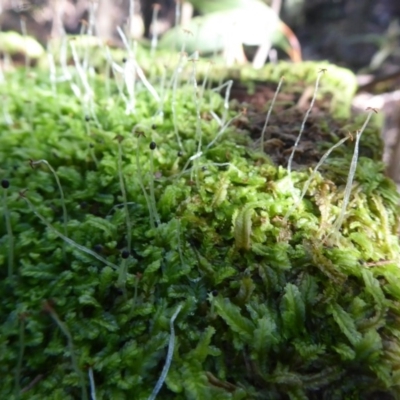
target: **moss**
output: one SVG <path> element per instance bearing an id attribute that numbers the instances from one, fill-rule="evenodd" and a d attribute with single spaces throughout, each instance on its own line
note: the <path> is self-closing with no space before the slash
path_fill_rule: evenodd
<path id="1" fill-rule="evenodd" d="M 224 117 L 224 99 L 211 90 L 194 97 L 193 81 L 180 84 L 175 94 L 167 87 L 161 106 L 141 84 L 136 85 L 135 113 L 129 115 L 114 83 L 108 94 L 103 76 L 90 78 L 95 98 L 73 96 L 69 82 L 58 83 L 55 93 L 46 71 L 37 70 L 29 82 L 20 72 L 9 73 L 2 89 L 8 100 L 7 112 L 11 118 L 1 122 L 0 146 L 1 178 L 8 178 L 7 203 L 14 239 L 13 274 L 7 274 L 9 244 L 7 228 L 0 224 L 1 306 L 1 394 L 3 398 L 40 399 L 89 398 L 89 372 L 93 373 L 97 398 L 124 399 L 148 399 L 166 363 L 168 344 L 173 351 L 170 369 L 158 398 L 168 399 L 244 399 L 395 398 L 399 390 L 400 348 L 397 196 L 394 185 L 383 175 L 377 130 L 372 127 L 363 134 L 357 173 L 345 220 L 333 243 L 329 238 L 339 212 L 354 146 L 350 141 L 335 150 L 319 173 L 314 174 L 304 199 L 299 196 L 317 160 L 352 127 L 360 127 L 363 121 L 338 119 L 325 105 L 334 92 L 317 100 L 315 115 L 305 133 L 304 141 L 318 142 L 314 148 L 303 147 L 294 155 L 295 166 L 290 178 L 284 166 L 293 140 L 286 135 L 297 133 L 304 114 L 279 103 L 271 121 L 271 140 L 283 143 L 269 148 L 269 156 L 255 149 L 254 142 L 265 114 L 250 103 L 211 147 L 221 128 L 216 120 Z M 63 204 L 55 178 L 49 170 L 29 161 L 46 159 L 58 175 L 64 193 L 68 224 L 64 227 Z M 174 100 L 178 131 L 184 149 L 178 146 L 173 124 Z M 235 116 L 242 105 L 232 105 L 227 117 Z M 151 78 L 159 93 L 161 79 Z M 344 82 L 341 75 L 331 81 Z M 63 240 L 64 229 L 69 241 Z"/>

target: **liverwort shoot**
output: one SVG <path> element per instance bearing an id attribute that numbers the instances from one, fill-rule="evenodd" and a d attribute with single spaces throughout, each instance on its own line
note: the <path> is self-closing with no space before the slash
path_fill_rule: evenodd
<path id="1" fill-rule="evenodd" d="M 319 87 L 320 80 L 322 76 L 326 71 L 325 69 L 321 69 L 318 73 L 316 82 L 314 92 L 309 108 L 308 108 L 301 125 L 299 133 L 297 137 L 288 161 L 288 165 L 287 168 L 289 177 L 291 180 L 291 175 L 292 163 L 294 155 L 296 151 L 301 138 L 303 132 L 305 128 L 305 125 L 311 112 L 315 102 Z"/>
<path id="2" fill-rule="evenodd" d="M 8 238 L 8 277 L 11 277 L 13 275 L 14 257 L 14 239 L 11 222 L 10 213 L 8 209 L 8 194 L 7 192 L 10 185 L 9 180 L 4 179 L 1 181 L 1 185 L 4 190 L 3 193 L 3 199 L 4 213 L 6 225 L 7 234 Z"/>
<path id="3" fill-rule="evenodd" d="M 279 81 L 278 86 L 275 92 L 271 103 L 266 117 L 264 125 L 262 131 L 261 136 L 260 151 L 262 152 L 264 151 L 265 135 L 266 130 L 272 111 L 273 108 L 276 101 L 277 96 L 281 88 L 282 84 L 284 80 L 284 77 L 281 77 Z M 267 135 L 267 140 L 269 139 L 269 135 Z"/>
<path id="4" fill-rule="evenodd" d="M 154 400 L 159 392 L 167 376 L 172 360 L 175 344 L 175 335 L 174 322 L 176 318 L 180 312 L 182 308 L 182 303 L 177 308 L 175 312 L 172 316 L 170 320 L 170 337 L 168 347 L 167 358 L 161 374 L 159 379 L 156 384 L 151 394 L 147 400 Z"/>

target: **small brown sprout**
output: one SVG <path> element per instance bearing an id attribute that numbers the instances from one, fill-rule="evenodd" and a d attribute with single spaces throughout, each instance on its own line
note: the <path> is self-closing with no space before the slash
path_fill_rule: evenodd
<path id="1" fill-rule="evenodd" d="M 192 31 L 191 31 L 187 29 L 183 28 L 183 32 L 186 34 L 193 36 L 194 36 Z"/>
<path id="2" fill-rule="evenodd" d="M 26 197 L 26 193 L 28 190 L 29 189 L 26 189 L 19 191 L 18 196 L 19 194 L 19 198 L 24 198 Z"/>
<path id="3" fill-rule="evenodd" d="M 144 132 L 143 131 L 139 131 L 139 130 L 134 133 L 136 137 L 143 137 L 145 138 L 146 136 Z"/>
<path id="4" fill-rule="evenodd" d="M 349 130 L 348 135 L 348 136 L 352 142 L 354 140 L 354 136 L 353 135 Z"/>
<path id="5" fill-rule="evenodd" d="M 378 109 L 373 107 L 368 107 L 367 106 L 366 111 L 371 111 L 377 114 L 378 113 Z"/>
<path id="6" fill-rule="evenodd" d="M 118 143 L 121 143 L 124 139 L 124 137 L 122 135 L 118 134 L 114 137 L 114 140 L 118 141 Z"/>

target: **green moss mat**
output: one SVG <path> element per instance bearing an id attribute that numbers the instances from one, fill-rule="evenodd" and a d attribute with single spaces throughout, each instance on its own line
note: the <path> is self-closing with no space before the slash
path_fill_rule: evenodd
<path id="1" fill-rule="evenodd" d="M 1 399 L 87 399 L 95 390 L 97 399 L 148 399 L 165 367 L 171 364 L 158 399 L 366 399 L 397 398 L 400 386 L 400 280 L 397 229 L 397 195 L 393 184 L 383 176 L 379 137 L 373 123 L 363 134 L 357 170 L 350 200 L 340 232 L 332 229 L 340 212 L 354 144 L 349 140 L 335 150 L 316 174 L 310 172 L 325 151 L 352 130 L 361 128 L 366 116 L 353 120 L 340 120 L 335 113 L 350 114 L 344 102 L 330 113 L 324 102 L 341 96 L 326 86 L 315 106 L 320 112 L 306 128 L 304 139 L 315 143 L 312 162 L 304 159 L 305 147 L 295 156 L 296 169 L 291 173 L 272 162 L 279 146 L 270 155 L 259 152 L 254 142 L 265 114 L 248 104 L 247 113 L 235 118 L 243 104 L 226 111 L 223 97 L 209 90 L 194 96 L 193 81 L 181 81 L 176 91 L 164 88 L 162 76 L 151 80 L 162 99 L 159 103 L 139 82 L 131 104 L 124 88 L 125 103 L 116 86 L 100 76 L 89 76 L 89 85 L 96 90 L 92 102 L 75 71 L 73 81 L 51 85 L 48 73 L 37 70 L 35 75 L 9 73 L 1 87 L 4 102 L 0 129 L 0 175 L 4 187 L 0 213 L 7 216 L 8 224 L 0 224 L 1 307 L 0 352 Z M 298 132 L 304 114 L 279 103 L 271 121 L 284 149 L 290 149 L 292 141 L 282 134 Z M 296 93 L 293 81 L 282 92 Z M 319 66 L 310 65 L 315 80 Z M 136 110 L 134 114 L 126 114 L 127 104 Z M 300 194 L 307 183 L 304 199 Z M 226 130 L 222 125 L 232 118 Z"/>

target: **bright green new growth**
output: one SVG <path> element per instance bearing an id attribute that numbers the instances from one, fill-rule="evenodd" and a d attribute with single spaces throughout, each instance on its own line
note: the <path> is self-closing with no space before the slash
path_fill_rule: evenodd
<path id="1" fill-rule="evenodd" d="M 398 196 L 392 184 L 384 176 L 377 144 L 378 135 L 370 122 L 360 139 L 358 161 L 338 245 L 326 246 L 323 241 L 339 214 L 354 150 L 346 142 L 345 131 L 359 129 L 361 121 L 315 118 L 319 137 L 315 160 L 303 170 L 288 171 L 270 160 L 256 149 L 249 131 L 258 139 L 263 129 L 251 126 L 253 114 L 239 114 L 241 109 L 213 90 L 205 90 L 196 105 L 193 95 L 193 65 L 189 65 L 162 95 L 163 115 L 159 116 L 160 102 L 146 87 L 145 81 L 137 80 L 135 90 L 135 114 L 126 115 L 126 88 L 95 75 L 89 85 L 94 90 L 93 105 L 98 121 L 88 132 L 80 100 L 72 96 L 71 82 L 58 82 L 55 97 L 48 71 L 35 70 L 37 83 L 24 92 L 25 74 L 9 73 L 2 89 L 8 98 L 13 125 L 1 119 L 0 149 L 1 171 L 13 184 L 6 194 L 14 238 L 14 272 L 9 278 L 7 268 L 8 229 L 0 225 L 0 289 L 2 293 L 0 348 L 2 356 L 0 397 L 26 400 L 95 398 L 100 399 L 277 399 L 286 398 L 331 399 L 396 397 L 400 384 L 398 355 L 400 351 L 398 241 L 396 229 Z M 68 215 L 66 236 L 58 184 L 50 173 L 30 170 L 28 159 L 47 160 L 63 184 L 63 195 Z M 321 99 L 333 97 L 328 74 L 321 84 Z M 24 98 L 37 98 L 31 124 Z M 278 97 L 269 119 L 271 127 L 282 107 Z M 285 71 L 288 91 L 298 81 Z M 201 82 L 202 62 L 196 62 L 196 82 Z M 312 82 L 317 67 L 313 65 L 304 75 Z M 276 67 L 275 88 L 285 64 Z M 155 81 L 151 68 L 142 67 L 151 82 Z M 328 109 L 322 100 L 314 101 L 322 113 Z M 300 119 L 288 121 L 293 126 L 300 126 L 303 113 Z M 233 95 L 236 86 L 232 83 L 225 86 Z M 60 244 L 67 243 L 64 259 Z M 72 68 L 73 79 L 80 79 Z"/>

